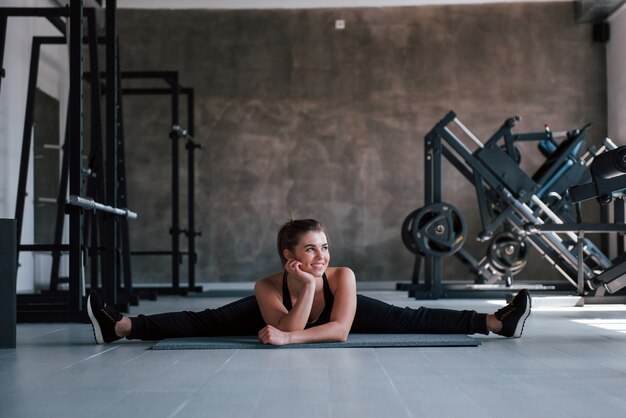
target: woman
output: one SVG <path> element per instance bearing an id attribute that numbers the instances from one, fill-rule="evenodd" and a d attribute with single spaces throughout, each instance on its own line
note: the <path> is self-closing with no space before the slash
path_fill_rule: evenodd
<path id="1" fill-rule="evenodd" d="M 420 307 L 419 309 L 401 308 L 356 293 L 355 274 L 347 267 L 329 267 L 330 257 L 327 238 L 322 224 L 314 219 L 291 220 L 282 226 L 278 234 L 277 247 L 285 272 L 271 275 L 255 283 L 254 296 L 244 298 L 219 308 L 196 312 L 177 312 L 135 317 L 125 317 L 101 301 L 96 291 L 91 292 L 88 301 L 88 310 L 97 343 L 111 342 L 121 338 L 151 340 L 180 337 L 247 335 L 257 335 L 261 343 L 276 345 L 321 342 L 346 341 L 349 333 L 403 333 L 488 334 L 492 332 L 508 337 L 521 337 L 526 318 L 530 315 L 531 299 L 527 290 L 520 291 L 510 304 L 489 315 L 467 310 L 461 311 Z"/>

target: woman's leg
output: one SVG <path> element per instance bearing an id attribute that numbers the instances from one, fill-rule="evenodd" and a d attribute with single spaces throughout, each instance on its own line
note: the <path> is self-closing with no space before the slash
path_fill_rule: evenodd
<path id="1" fill-rule="evenodd" d="M 475 311 L 463 310 L 434 309 L 422 307 L 415 309 L 406 307 L 402 308 L 374 299 L 361 295 L 357 295 L 357 305 L 355 317 L 351 330 L 354 333 L 419 333 L 442 334 L 472 334 L 477 333 L 488 334 L 487 321 L 487 314 L 480 314 Z"/>
<path id="2" fill-rule="evenodd" d="M 265 324 L 263 320 L 255 296 L 250 296 L 215 309 L 209 309 L 199 312 L 184 311 L 151 315 L 140 315 L 130 318 L 132 325 L 130 332 L 126 337 L 129 339 L 156 340 L 167 338 L 186 337 L 209 336 L 256 335 Z"/>
<path id="3" fill-rule="evenodd" d="M 152 315 L 139 315 L 135 317 L 125 317 L 101 301 L 97 292 L 91 292 L 89 299 L 88 307 L 97 343 L 111 342 L 123 337 L 130 339 L 153 340 L 158 340 L 166 338 L 203 336 L 234 335 L 256 335 L 265 324 L 254 296 L 241 299 L 216 309 L 209 309 L 199 312 L 175 312 Z"/>

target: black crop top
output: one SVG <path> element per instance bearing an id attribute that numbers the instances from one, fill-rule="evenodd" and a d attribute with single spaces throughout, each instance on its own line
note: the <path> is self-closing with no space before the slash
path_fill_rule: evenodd
<path id="1" fill-rule="evenodd" d="M 318 318 L 313 322 L 307 322 L 305 329 L 330 322 L 330 318 L 334 301 L 334 297 L 331 291 L 326 274 L 324 272 L 323 277 L 323 282 L 324 300 L 325 304 L 323 309 Z M 292 306 L 290 294 L 287 283 L 287 272 L 285 272 L 283 278 L 283 304 L 288 311 L 292 310 Z"/>

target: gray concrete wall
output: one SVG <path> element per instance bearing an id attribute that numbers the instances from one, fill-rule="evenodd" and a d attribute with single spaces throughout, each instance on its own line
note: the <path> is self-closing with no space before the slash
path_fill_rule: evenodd
<path id="1" fill-rule="evenodd" d="M 554 131 L 573 129 L 591 121 L 596 123 L 590 137 L 598 144 L 606 134 L 606 78 L 604 45 L 592 43 L 591 26 L 575 22 L 574 5 L 560 2 L 543 4 L 505 4 L 392 8 L 249 11 L 172 11 L 120 10 L 118 19 L 123 70 L 179 70 L 182 84 L 196 89 L 196 137 L 204 144 L 197 166 L 197 219 L 202 235 L 198 242 L 198 281 L 251 281 L 280 268 L 274 245 L 276 229 L 293 215 L 320 218 L 328 227 L 334 264 L 352 266 L 359 280 L 410 280 L 414 259 L 400 241 L 400 225 L 408 213 L 423 204 L 423 136 L 451 109 L 484 141 L 511 115 L 523 116 L 517 132 L 540 131 L 548 122 Z M 169 99 L 128 97 L 124 102 L 130 206 L 141 215 L 132 225 L 132 249 L 168 249 L 170 216 Z M 445 165 L 444 198 L 462 210 L 474 235 L 480 230 L 474 188 L 449 165 Z M 134 259 L 134 270 L 137 281 L 169 281 L 169 259 Z M 533 280 L 559 277 L 546 263 L 535 256 L 519 278 Z M 533 144 L 524 144 L 522 166 L 530 174 L 545 161 Z M 464 266 L 446 258 L 446 279 L 470 277 Z M 473 241 L 473 234 L 465 247 L 479 258 L 486 249 Z M 335 19 L 345 19 L 346 30 L 334 30 Z"/>

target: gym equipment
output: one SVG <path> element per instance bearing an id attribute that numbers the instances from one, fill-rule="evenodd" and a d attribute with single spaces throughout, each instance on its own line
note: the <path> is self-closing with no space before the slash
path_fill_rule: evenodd
<path id="1" fill-rule="evenodd" d="M 256 336 L 208 337 L 176 338 L 161 340 L 152 346 L 152 350 L 178 350 L 201 349 L 296 349 L 319 348 L 352 348 L 375 347 L 427 347 L 442 346 L 446 347 L 455 346 L 477 346 L 481 344 L 480 340 L 466 335 L 454 334 L 350 334 L 346 342 L 311 343 L 303 344 L 293 344 L 282 346 L 275 346 L 261 343 Z"/>
<path id="2" fill-rule="evenodd" d="M 593 161 L 590 166 L 590 170 L 593 181 L 589 183 L 573 187 L 569 190 L 569 194 L 574 202 L 590 199 L 595 197 L 599 203 L 604 204 L 610 203 L 614 197 L 622 197 L 626 188 L 626 146 L 622 146 L 598 155 Z"/>
<path id="3" fill-rule="evenodd" d="M 465 240 L 467 230 L 467 226 L 461 212 L 453 206 L 447 203 L 439 202 L 427 206 L 415 212 L 414 216 L 409 216 L 406 222 L 406 227 L 403 227 L 403 231 L 407 231 L 412 240 L 408 246 L 423 254 L 437 256 L 445 256 L 453 254 L 461 248 Z M 405 236 L 405 240 L 410 239 Z"/>
<path id="4" fill-rule="evenodd" d="M 113 303 L 117 304 L 118 270 L 122 267 L 126 270 L 126 263 L 118 263 L 118 254 L 126 255 L 127 247 L 121 248 L 120 241 L 124 241 L 124 233 L 118 235 L 119 215 L 109 212 L 102 212 L 95 221 L 78 206 L 65 204 L 66 193 L 75 196 L 82 196 L 82 189 L 87 178 L 87 196 L 111 208 L 117 208 L 118 186 L 123 178 L 118 178 L 118 164 L 123 165 L 123 154 L 117 151 L 119 145 L 117 117 L 117 59 L 115 25 L 116 0 L 107 2 L 106 10 L 107 84 L 107 168 L 102 163 L 102 148 L 99 142 L 100 119 L 99 110 L 94 103 L 99 102 L 99 93 L 92 102 L 92 140 L 88 168 L 83 168 L 83 95 L 83 43 L 89 44 L 91 71 L 98 75 L 97 63 L 95 9 L 84 9 L 82 0 L 70 0 L 70 7 L 56 8 L 0 8 L 0 20 L 4 40 L 7 17 L 47 17 L 64 36 L 60 37 L 34 37 L 32 49 L 28 91 L 16 209 L 18 251 L 52 251 L 53 265 L 49 292 L 35 295 L 18 295 L 17 319 L 21 322 L 35 322 L 50 321 L 61 322 L 74 321 L 81 322 L 85 320 L 84 298 L 85 294 L 84 273 L 87 257 L 96 254 L 102 255 L 102 283 L 104 296 Z M 40 46 L 47 44 L 66 44 L 66 31 L 69 36 L 69 75 L 70 89 L 61 179 L 57 201 L 57 219 L 54 244 L 21 244 L 21 235 L 28 161 L 30 154 L 30 138 L 33 121 L 33 104 L 38 68 Z M 59 292 L 57 286 L 61 280 L 58 275 L 61 252 L 69 252 L 69 264 L 68 291 Z M 69 216 L 69 244 L 61 244 L 65 211 Z M 97 282 L 97 257 L 91 257 L 92 279 Z M 92 245 L 88 254 L 86 243 L 91 228 Z M 125 276 L 125 291 L 130 291 L 130 276 Z M 84 19 L 87 20 L 88 38 L 83 38 Z M 96 77 L 96 83 L 92 83 L 92 91 L 99 91 L 99 81 Z M 67 18 L 69 32 L 65 27 L 62 17 Z M 98 235 L 94 234 L 96 223 L 100 228 Z M 94 187 L 93 179 L 97 179 L 100 186 Z M 105 178 L 107 190 L 103 190 Z"/>
<path id="5" fill-rule="evenodd" d="M 131 219 L 136 219 L 138 214 L 127 209 L 113 208 L 113 207 L 96 202 L 92 198 L 70 195 L 67 204 L 79 207 L 85 209 L 89 211 L 101 211 L 124 217 Z"/>
<path id="6" fill-rule="evenodd" d="M 582 223 L 582 218 L 580 202 L 586 200 L 594 198 L 602 205 L 606 205 L 612 202 L 614 198 L 621 199 L 623 208 L 623 201 L 626 197 L 626 146 L 616 147 L 612 143 L 604 144 L 609 150 L 596 156 L 590 165 L 592 182 L 570 188 L 569 194 L 576 205 L 578 222 L 574 224 L 542 225 L 526 225 L 525 230 L 530 233 L 544 233 L 554 231 L 576 232 L 581 240 L 585 233 L 599 233 L 622 232 L 626 231 L 626 226 L 623 221 L 613 224 L 596 224 Z M 608 295 L 614 295 L 626 286 L 626 261 L 621 257 L 617 257 L 622 262 L 604 269 L 600 269 L 598 274 L 587 280 L 586 285 L 590 291 L 586 293 L 586 301 Z M 584 292 L 585 284 L 585 278 L 580 273 L 587 262 L 583 255 L 582 245 L 579 243 L 577 247 L 578 255 L 578 283 L 579 293 Z"/>
<path id="7" fill-rule="evenodd" d="M 37 80 L 33 75 L 37 73 L 39 48 L 45 41 L 36 37 L 33 41 L 33 47 L 31 51 L 31 64 L 24 133 L 23 149 L 16 209 L 16 229 L 18 251 L 54 250 L 59 251 L 69 250 L 70 266 L 69 291 L 61 302 L 48 300 L 41 304 L 38 311 L 18 312 L 17 320 L 83 321 L 82 254 L 82 221 L 79 209 L 70 211 L 69 246 L 44 245 L 40 246 L 21 246 L 20 240 L 26 172 L 22 168 L 24 160 L 24 148 L 29 152 L 33 105 L 32 99 Z M 0 14 L 2 25 L 2 40 L 5 40 L 6 23 L 9 17 L 47 17 L 65 36 L 65 23 L 59 18 L 66 17 L 69 24 L 70 84 L 67 135 L 67 150 L 70 167 L 74 167 L 68 174 L 71 194 L 80 194 L 80 186 L 82 179 L 81 162 L 82 136 L 82 117 L 71 117 L 71 115 L 82 115 L 82 47 L 83 25 L 83 4 L 81 0 L 71 0 L 69 7 L 57 8 L 0 8 Z M 4 41 L 1 50 L 4 51 Z"/>
<path id="8" fill-rule="evenodd" d="M 16 219 L 0 219 L 0 349 L 5 348 L 16 348 L 16 301 L 17 257 L 16 224 Z"/>
<path id="9" fill-rule="evenodd" d="M 136 79 L 164 81 L 168 87 L 143 87 L 139 88 L 125 87 L 121 89 L 121 95 L 162 95 L 171 96 L 172 105 L 171 110 L 171 128 L 169 135 L 171 142 L 171 175 L 172 225 L 169 230 L 171 237 L 171 250 L 135 250 L 130 253 L 134 256 L 171 256 L 172 280 L 172 287 L 141 287 L 142 293 L 153 292 L 160 294 L 180 294 L 185 295 L 189 292 L 202 292 L 202 287 L 195 284 L 195 267 L 197 263 L 197 254 L 195 248 L 195 239 L 202 234 L 195 229 L 195 151 L 203 147 L 194 138 L 194 89 L 180 85 L 178 71 L 121 71 L 120 77 L 127 80 Z M 180 229 L 179 166 L 179 144 L 183 140 L 187 151 L 187 220 L 188 224 L 187 229 Z M 179 95 L 187 95 L 187 121 L 188 129 L 182 128 L 179 123 Z M 180 266 L 183 256 L 188 256 L 188 286 L 183 288 L 180 284 Z M 180 251 L 180 234 L 185 234 L 187 238 L 187 251 Z"/>
<path id="10" fill-rule="evenodd" d="M 593 189 L 603 200 L 619 180 L 614 180 L 616 170 L 626 167 L 626 151 L 621 151 L 612 157 L 601 155 L 607 146 L 598 151 L 583 140 L 590 125 L 569 131 L 554 133 L 546 126 L 544 131 L 515 135 L 512 130 L 520 120 L 519 116 L 510 118 L 483 144 L 451 111 L 426 135 L 424 159 L 425 173 L 425 206 L 412 212 L 404 221 L 402 227 L 402 239 L 405 245 L 416 257 L 412 282 L 408 287 L 409 295 L 418 298 L 440 298 L 455 293 L 467 296 L 476 290 L 489 291 L 510 290 L 513 286 L 512 277 L 524 269 L 531 245 L 582 294 L 586 291 L 579 283 L 591 283 L 598 272 L 613 269 L 613 262 L 598 248 L 582 234 L 564 228 L 558 229 L 558 225 L 575 221 L 569 188 L 590 179 L 589 166 L 598 156 L 596 166 L 605 167 L 607 158 L 613 158 L 613 170 L 594 168 L 591 172 L 595 179 Z M 442 211 L 442 206 L 452 205 L 442 202 L 442 155 L 475 187 L 483 230 L 475 238 L 480 242 L 488 242 L 487 255 L 479 260 L 461 248 L 465 238 L 462 227 L 450 228 L 451 222 Z M 442 257 L 453 255 L 467 264 L 476 276 L 473 284 L 444 286 L 441 279 Z M 525 173 L 518 165 L 521 158 L 515 144 L 520 141 L 536 141 L 540 150 L 548 159 L 532 176 Z M 562 287 L 553 285 L 525 285 L 535 289 L 553 290 Z M 419 282 L 422 257 L 424 261 L 424 284 Z M 540 234 L 525 225 L 533 225 L 544 229 Z M 495 285 L 503 280 L 504 285 Z"/>
<path id="11" fill-rule="evenodd" d="M 526 264 L 529 252 L 529 248 L 525 239 L 520 235 L 512 231 L 504 231 L 495 235 L 489 243 L 487 257 L 488 261 L 488 265 L 492 267 L 498 275 L 505 278 L 507 286 L 512 285 L 512 276 L 517 274 L 522 271 Z"/>

